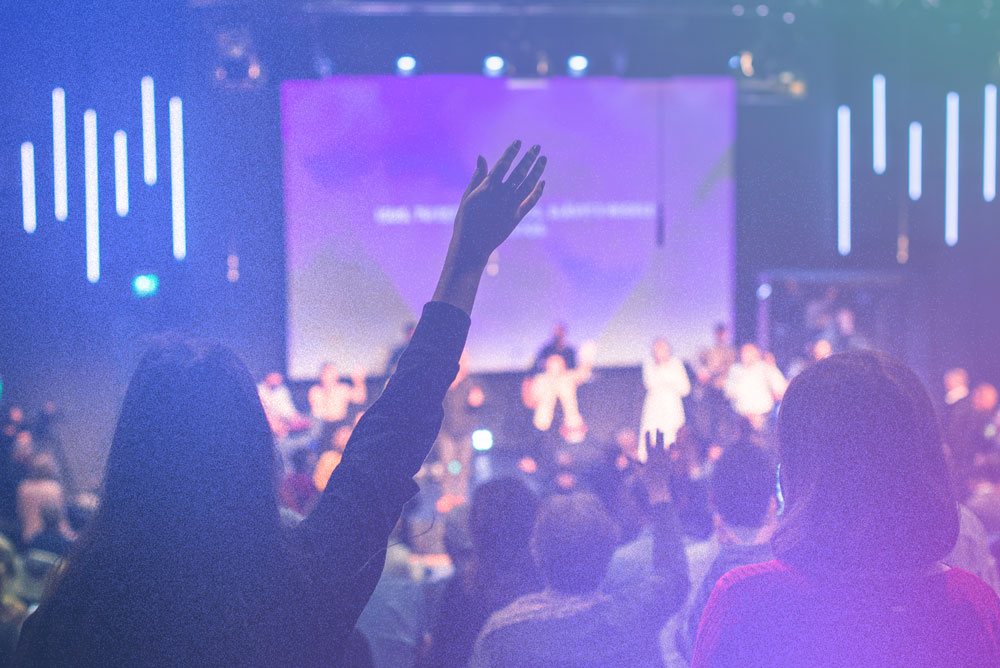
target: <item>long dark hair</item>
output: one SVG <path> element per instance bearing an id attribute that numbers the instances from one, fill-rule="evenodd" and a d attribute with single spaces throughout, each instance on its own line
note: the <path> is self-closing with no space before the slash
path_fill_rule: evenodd
<path id="1" fill-rule="evenodd" d="M 959 530 L 957 505 L 952 493 L 939 424 L 930 398 L 917 376 L 901 362 L 879 353 L 858 351 L 835 355 L 808 368 L 793 380 L 785 394 L 778 420 L 781 484 L 786 506 L 784 516 L 773 541 L 774 553 L 781 559 L 812 570 L 865 572 L 915 568 L 929 565 L 948 554 L 956 542 Z"/>
<path id="2" fill-rule="evenodd" d="M 220 344 L 173 340 L 158 343 L 143 356 L 127 388 L 109 453 L 99 508 L 87 531 L 70 554 L 64 572 L 41 607 L 45 638 L 27 639 L 51 646 L 63 645 L 74 661 L 128 660 L 141 656 L 145 665 L 169 656 L 176 665 L 184 663 L 186 650 L 195 661 L 207 651 L 223 656 L 246 656 L 233 645 L 252 625 L 262 597 L 274 595 L 276 560 L 282 549 L 275 487 L 276 461 L 272 437 L 251 375 L 236 355 Z"/>

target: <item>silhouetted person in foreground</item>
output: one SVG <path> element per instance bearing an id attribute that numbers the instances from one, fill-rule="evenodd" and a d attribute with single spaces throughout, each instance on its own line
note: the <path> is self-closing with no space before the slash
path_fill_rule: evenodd
<path id="1" fill-rule="evenodd" d="M 101 504 L 90 528 L 75 548 L 54 590 L 25 624 L 14 666 L 340 666 L 346 641 L 382 570 L 387 540 L 405 502 L 418 490 L 413 480 L 442 423 L 441 401 L 456 373 L 479 280 L 488 258 L 540 198 L 545 161 L 534 146 L 502 182 L 521 147 L 518 141 L 505 152 L 490 173 L 482 157 L 460 205 L 440 281 L 390 382 L 356 427 L 341 461 L 311 515 L 287 533 L 281 527 L 275 489 L 276 457 L 270 429 L 252 379 L 243 362 L 219 344 L 176 342 L 155 347 L 143 357 L 126 391 L 108 459 Z"/>
<path id="2" fill-rule="evenodd" d="M 699 668 L 774 666 L 931 667 L 950 668 L 1000 666 L 1000 598 L 973 574 L 941 563 L 959 536 L 959 513 L 953 496 L 939 426 L 931 401 L 916 375 L 901 363 L 876 353 L 859 351 L 835 355 L 807 369 L 790 383 L 778 419 L 781 488 L 786 506 L 772 545 L 776 560 L 734 569 L 718 581 L 701 620 L 692 666 Z"/>

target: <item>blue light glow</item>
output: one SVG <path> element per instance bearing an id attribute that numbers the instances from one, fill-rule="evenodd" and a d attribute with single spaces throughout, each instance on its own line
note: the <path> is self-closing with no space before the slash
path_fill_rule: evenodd
<path id="1" fill-rule="evenodd" d="M 887 158 L 886 135 L 886 81 L 884 75 L 878 74 L 873 77 L 872 85 L 873 89 L 873 167 L 876 174 L 883 174 L 886 169 Z"/>
<path id="2" fill-rule="evenodd" d="M 153 274 L 138 275 L 133 278 L 132 285 L 133 294 L 138 298 L 144 298 L 152 296 L 157 293 L 159 285 L 159 280 L 157 275 Z"/>
<path id="3" fill-rule="evenodd" d="M 838 251 L 843 257 L 851 253 L 851 112 L 849 106 L 843 105 L 838 108 L 837 117 L 837 135 L 838 145 L 837 156 L 838 236 Z"/>
<path id="4" fill-rule="evenodd" d="M 183 260 L 186 256 L 186 214 L 185 209 L 182 104 L 180 97 L 172 97 L 169 101 L 170 159 L 171 169 L 172 230 L 174 257 L 178 260 Z"/>
<path id="5" fill-rule="evenodd" d="M 411 55 L 407 54 L 399 57 L 396 62 L 397 73 L 401 75 L 408 75 L 415 72 L 417 65 L 416 59 Z"/>
<path id="6" fill-rule="evenodd" d="M 568 58 L 567 63 L 568 72 L 572 76 L 581 76 L 586 73 L 589 66 L 589 61 L 584 55 L 573 55 Z"/>
<path id="7" fill-rule="evenodd" d="M 84 114 L 85 183 L 85 219 L 86 253 L 86 271 L 88 280 L 92 283 L 96 283 L 100 277 L 99 224 L 98 181 L 97 125 L 96 112 L 92 109 L 87 109 Z"/>
<path id="8" fill-rule="evenodd" d="M 144 180 L 147 185 L 154 185 L 157 180 L 156 147 L 155 113 L 154 98 L 154 82 L 150 76 L 144 76 L 141 81 L 141 102 Z"/>
<path id="9" fill-rule="evenodd" d="M 998 90 L 995 84 L 987 84 L 984 90 L 984 154 L 983 177 L 983 195 L 985 201 L 991 202 L 996 198 L 997 160 L 997 94 Z"/>
<path id="10" fill-rule="evenodd" d="M 472 437 L 472 444 L 475 451 L 489 451 L 493 446 L 493 435 L 488 429 L 478 429 L 473 432 Z"/>
<path id="11" fill-rule="evenodd" d="M 53 138 L 54 194 L 54 210 L 55 218 L 59 221 L 65 221 L 68 216 L 67 156 L 66 129 L 65 91 L 61 88 L 55 88 L 52 92 Z"/>
<path id="12" fill-rule="evenodd" d="M 918 122 L 912 122 L 909 127 L 909 196 L 911 200 L 916 201 L 920 199 L 922 195 L 922 125 Z"/>
<path id="13" fill-rule="evenodd" d="M 114 158 L 116 211 L 120 217 L 127 216 L 129 209 L 128 172 L 127 159 L 127 139 L 125 131 L 119 130 L 114 133 Z"/>
<path id="14" fill-rule="evenodd" d="M 21 146 L 21 171 L 23 227 L 25 231 L 30 234 L 35 232 L 37 223 L 35 180 L 34 148 L 32 142 L 23 142 Z"/>
<path id="15" fill-rule="evenodd" d="M 483 73 L 489 76 L 499 76 L 505 71 L 506 64 L 503 58 L 497 55 L 486 56 L 483 65 Z"/>
<path id="16" fill-rule="evenodd" d="M 946 152 L 945 167 L 946 177 L 945 200 L 945 241 L 948 246 L 957 245 L 959 232 L 958 226 L 959 194 L 959 95 L 955 92 L 949 92 L 946 99 Z"/>

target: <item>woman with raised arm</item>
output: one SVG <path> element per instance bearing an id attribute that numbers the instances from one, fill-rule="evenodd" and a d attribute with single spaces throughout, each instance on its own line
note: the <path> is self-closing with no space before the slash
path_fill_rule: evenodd
<path id="1" fill-rule="evenodd" d="M 786 666 L 873 668 L 981 668 L 1000 665 L 1000 601 L 990 587 L 973 574 L 943 563 L 959 537 L 959 514 L 952 490 L 938 422 L 928 394 L 915 374 L 899 362 L 876 353 L 858 351 L 832 356 L 804 370 L 788 387 L 779 415 L 780 481 L 786 507 L 771 544 L 777 560 L 733 569 L 718 581 L 701 618 L 692 666 L 696 668 L 744 668 Z"/>
<path id="2" fill-rule="evenodd" d="M 100 509 L 45 601 L 25 624 L 15 666 L 337 666 L 346 640 L 380 575 L 388 538 L 404 503 L 418 490 L 413 480 L 442 423 L 442 399 L 456 374 L 480 277 L 488 258 L 542 196 L 545 160 L 533 146 L 504 180 L 521 148 L 515 141 L 489 172 L 482 156 L 460 204 L 448 252 L 437 288 L 397 369 L 378 401 L 364 414 L 314 511 L 298 527 L 286 532 L 281 525 L 275 491 L 275 453 L 269 427 L 249 372 L 234 354 L 219 344 L 177 342 L 156 346 L 143 357 L 126 391 L 108 460 Z"/>

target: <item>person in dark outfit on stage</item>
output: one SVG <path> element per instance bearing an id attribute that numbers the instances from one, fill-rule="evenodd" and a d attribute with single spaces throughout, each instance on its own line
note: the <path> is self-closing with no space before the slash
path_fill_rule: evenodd
<path id="1" fill-rule="evenodd" d="M 179 342 L 161 344 L 145 354 L 126 392 L 108 460 L 101 505 L 89 529 L 69 557 L 65 569 L 37 611 L 25 623 L 14 666 L 340 666 L 346 642 L 382 571 L 388 538 L 404 505 L 418 490 L 413 478 L 433 443 L 442 421 L 442 399 L 456 375 L 480 278 L 489 257 L 541 197 L 545 160 L 533 146 L 504 180 L 521 148 L 515 141 L 489 172 L 482 156 L 462 198 L 440 282 L 383 394 L 359 422 L 319 502 L 309 517 L 288 533 L 282 529 L 274 487 L 274 444 L 251 374 L 233 353 L 219 344 Z"/>

